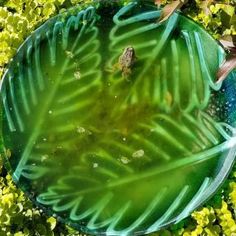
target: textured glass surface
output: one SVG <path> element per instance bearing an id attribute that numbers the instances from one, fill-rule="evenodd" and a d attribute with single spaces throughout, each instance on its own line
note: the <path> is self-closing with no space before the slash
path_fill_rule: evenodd
<path id="1" fill-rule="evenodd" d="M 215 192 L 226 177 L 234 161 L 236 147 L 235 128 L 235 71 L 221 84 L 215 84 L 215 73 L 226 56 L 223 48 L 199 26 L 189 19 L 178 13 L 173 14 L 167 22 L 160 24 L 156 22 L 161 13 L 153 7 L 142 5 L 134 2 L 121 8 L 111 7 L 97 9 L 90 7 L 79 12 L 75 10 L 58 16 L 48 21 L 31 35 L 20 48 L 5 75 L 1 87 L 3 149 L 7 168 L 12 173 L 14 180 L 40 207 L 76 228 L 88 233 L 112 235 L 139 235 L 156 231 L 169 224 L 177 222 L 187 216 Z"/>

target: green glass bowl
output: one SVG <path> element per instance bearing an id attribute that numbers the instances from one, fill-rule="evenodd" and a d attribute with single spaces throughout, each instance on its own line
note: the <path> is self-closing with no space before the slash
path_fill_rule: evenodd
<path id="1" fill-rule="evenodd" d="M 179 13 L 174 13 L 165 23 L 157 23 L 161 12 L 153 6 L 137 2 L 133 2 L 125 6 L 96 4 L 82 10 L 72 9 L 49 20 L 29 36 L 19 49 L 7 70 L 1 84 L 2 118 L 2 154 L 5 160 L 5 166 L 12 175 L 15 182 L 37 205 L 60 220 L 86 233 L 101 235 L 140 235 L 154 232 L 183 219 L 213 195 L 226 178 L 234 162 L 236 148 L 235 125 L 235 110 L 236 74 L 234 70 L 223 84 L 215 84 L 215 75 L 226 54 L 221 45 L 196 23 Z"/>

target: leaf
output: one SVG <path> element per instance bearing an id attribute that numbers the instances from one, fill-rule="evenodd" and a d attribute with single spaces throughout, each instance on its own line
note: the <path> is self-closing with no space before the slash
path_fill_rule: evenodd
<path id="1" fill-rule="evenodd" d="M 175 11 L 181 8 L 188 0 L 178 0 L 174 1 L 168 4 L 162 9 L 162 13 L 159 19 L 158 20 L 159 23 L 161 23 L 167 20 L 174 12 Z"/>
<path id="2" fill-rule="evenodd" d="M 235 46 L 236 48 L 236 37 L 232 36 L 224 36 L 226 37 L 222 37 L 220 40 L 220 41 L 224 47 L 225 48 L 229 50 L 233 50 L 234 48 Z"/>
<path id="3" fill-rule="evenodd" d="M 215 74 L 225 55 L 224 49 L 196 24 L 178 13 L 173 13 L 164 25 L 155 22 L 162 12 L 148 5 L 141 9 L 139 3 L 133 2 L 118 10 L 115 8 L 104 13 L 102 8 L 96 11 L 93 7 L 60 15 L 48 21 L 29 37 L 21 47 L 5 74 L 1 88 L 3 108 L 3 141 L 5 150 L 10 150 L 11 158 L 6 160 L 16 182 L 39 204 L 45 209 L 84 232 L 96 234 L 117 235 L 144 234 L 156 231 L 187 216 L 213 194 L 226 177 L 233 163 L 236 149 L 235 130 L 228 118 L 228 112 L 222 119 L 214 114 L 216 109 L 210 99 L 218 98 L 213 93 L 220 94 L 221 84 L 215 84 Z M 114 65 L 122 59 L 123 53 L 128 46 L 132 46 L 137 56 L 131 67 L 123 68 L 119 65 L 117 70 L 113 70 Z M 122 76 L 124 69 L 130 69 L 130 75 L 126 77 Z M 226 87 L 225 99 L 231 92 Z"/>
<path id="4" fill-rule="evenodd" d="M 223 37 L 220 41 L 224 47 L 226 49 L 230 51 L 229 55 L 226 59 L 222 64 L 219 69 L 217 73 L 217 83 L 220 83 L 225 80 L 230 73 L 236 68 L 236 42 L 234 37 L 233 36 L 229 36 L 227 37 Z"/>
<path id="5" fill-rule="evenodd" d="M 135 78 L 132 83 L 127 83 L 127 81 L 118 79 L 120 75 L 119 70 L 114 74 L 110 74 L 109 82 L 113 85 L 111 88 L 113 94 L 122 87 L 126 95 L 117 101 L 123 106 L 137 103 L 142 104 L 142 101 L 150 100 L 155 104 L 163 111 L 168 112 L 178 107 L 186 111 L 191 111 L 197 108 L 201 109 L 207 106 L 210 95 L 210 88 L 218 90 L 220 86 L 215 84 L 215 78 L 216 68 L 209 68 L 208 66 L 213 58 L 219 58 L 219 65 L 224 60 L 219 57 L 217 50 L 208 51 L 207 38 L 202 38 L 201 31 L 192 31 L 183 25 L 182 29 L 178 29 L 178 25 L 181 20 L 179 15 L 175 13 L 171 16 L 165 26 L 148 22 L 148 20 L 153 21 L 160 16 L 160 11 L 156 11 L 148 15 L 144 13 L 139 15 L 139 17 L 125 17 L 132 9 L 130 4 L 122 15 L 118 13 L 115 19 L 115 25 L 111 31 L 109 38 L 111 39 L 110 49 L 112 57 L 108 60 L 107 67 L 110 67 L 116 63 L 123 49 L 133 41 L 132 46 L 136 49 L 137 61 L 133 68 L 131 77 L 129 79 Z M 175 33 L 181 36 L 178 40 L 171 39 Z M 187 70 L 181 65 L 188 63 L 191 69 Z M 128 30 L 129 32 L 126 37 L 119 33 Z M 149 37 L 148 42 L 142 41 L 147 33 Z M 197 92 L 186 94 L 184 89 Z M 168 65 L 176 69 L 173 71 L 167 69 Z M 206 56 L 210 53 L 211 59 Z M 196 70 L 200 67 L 202 72 Z M 185 45 L 181 50 L 180 45 Z M 162 56 L 165 51 L 166 57 Z M 156 73 L 154 75 L 150 71 Z M 184 54 L 186 56 L 179 56 Z"/>
<path id="6" fill-rule="evenodd" d="M 57 224 L 57 222 L 55 218 L 51 217 L 47 219 L 47 223 L 51 224 L 50 225 L 50 229 L 53 230 L 54 230 Z"/>
<path id="7" fill-rule="evenodd" d="M 236 67 L 236 55 L 233 55 L 229 57 L 222 65 L 217 73 L 217 83 L 220 83 L 227 78 L 227 77 Z"/>
<path id="8" fill-rule="evenodd" d="M 61 178 L 45 192 L 38 196 L 37 201 L 42 204 L 51 206 L 55 212 L 68 212 L 68 217 L 74 221 L 86 220 L 88 229 L 92 231 L 105 228 L 107 229 L 106 233 L 110 235 L 127 234 L 134 230 L 138 230 L 143 222 L 148 222 L 148 227 L 145 232 L 152 232 L 162 227 L 164 220 L 167 216 L 172 218 L 175 216 L 174 209 L 178 207 L 188 199 L 188 195 L 196 189 L 200 186 L 201 191 L 206 191 L 213 181 L 210 177 L 206 177 L 203 182 L 195 183 L 198 187 L 189 185 L 184 185 L 184 179 L 190 177 L 191 169 L 185 177 L 181 175 L 189 165 L 192 168 L 204 168 L 206 172 L 211 173 L 206 169 L 209 163 L 215 163 L 219 150 L 224 151 L 228 150 L 227 142 L 220 144 L 220 139 L 217 140 L 213 134 L 218 128 L 225 135 L 223 129 L 219 127 L 212 127 L 214 123 L 209 116 L 204 115 L 199 120 L 195 121 L 193 117 L 187 116 L 182 118 L 180 122 L 180 127 L 176 126 L 168 131 L 168 125 L 162 129 L 156 125 L 140 124 L 143 129 L 156 129 L 152 134 L 158 138 L 155 140 L 160 140 L 163 134 L 177 133 L 181 136 L 181 140 L 195 139 L 196 148 L 210 145 L 210 141 L 215 144 L 214 148 L 209 148 L 202 152 L 198 152 L 194 155 L 188 152 L 188 144 L 184 147 L 175 140 L 169 140 L 169 149 L 173 149 L 178 158 L 175 160 L 170 156 L 163 146 L 155 146 L 155 141 L 150 138 L 146 141 L 142 141 L 140 134 L 133 133 L 131 143 L 138 142 L 147 153 L 156 152 L 156 158 L 160 157 L 160 160 L 149 160 L 146 154 L 140 158 L 147 158 L 147 162 L 151 162 L 153 167 L 145 170 L 138 174 L 134 168 L 120 171 L 118 165 L 114 166 L 114 154 L 107 149 L 96 152 L 96 156 L 91 159 L 93 154 L 87 155 L 84 159 L 83 165 L 74 167 L 69 171 L 68 175 Z M 145 204 L 141 204 L 138 197 L 133 194 L 132 200 L 128 201 L 129 189 L 137 190 L 140 185 L 145 189 L 138 194 L 142 195 L 142 200 Z M 169 205 L 169 212 L 158 213 L 158 209 L 162 209 L 163 200 Z M 159 115 L 158 118 L 161 118 L 174 125 L 174 121 L 164 115 Z M 131 163 L 127 164 L 129 168 L 140 161 L 131 158 Z M 195 131 L 191 130 L 189 122 L 195 122 Z M 74 192 L 74 183 L 80 183 L 80 188 Z M 173 178 L 179 179 L 175 187 L 172 184 Z M 126 152 L 126 146 L 121 145 L 120 149 Z M 88 178 L 87 173 L 91 172 L 94 178 Z M 190 211 L 191 207 L 189 205 L 183 214 Z M 208 140 L 202 139 L 202 134 L 207 135 Z M 194 135 L 199 133 L 199 137 L 194 139 Z M 185 153 L 185 157 L 180 155 L 181 151 Z M 116 141 L 113 148 L 120 144 Z M 95 169 L 92 163 L 98 163 Z M 153 179 L 166 180 L 158 182 Z M 178 194 L 172 195 L 171 190 Z M 113 165 L 112 169 L 106 168 Z M 125 222 L 128 215 L 129 221 Z M 97 198 L 91 198 L 91 194 Z M 114 202 L 118 204 L 114 208 Z M 155 124 L 159 124 L 157 119 Z M 181 128 L 185 132 L 180 132 Z M 168 164 L 163 163 L 168 160 Z M 155 162 L 160 164 L 155 166 Z M 105 217 L 106 213 L 110 217 Z M 195 175 L 200 177 L 197 172 Z M 167 186 L 172 186 L 171 189 Z"/>
<path id="9" fill-rule="evenodd" d="M 156 5 L 158 6 L 156 7 L 160 7 L 162 3 L 162 1 L 160 0 L 155 0 L 154 3 Z"/>
<path id="10" fill-rule="evenodd" d="M 49 122 L 56 117 L 67 114 L 69 117 L 71 112 L 75 111 L 79 112 L 80 109 L 88 109 L 93 105 L 87 101 L 78 106 L 76 101 L 87 92 L 96 88 L 99 84 L 99 78 L 102 74 L 98 70 L 98 66 L 100 58 L 96 51 L 99 47 L 99 43 L 96 38 L 97 30 L 94 26 L 94 8 L 89 8 L 84 11 L 79 12 L 77 16 L 70 16 L 65 23 L 62 17 L 54 18 L 52 25 L 45 25 L 46 30 L 39 29 L 35 32 L 36 38 L 34 39 L 30 38 L 18 54 L 17 62 L 14 68 L 15 72 L 9 69 L 7 77 L 8 81 L 2 86 L 2 94 L 5 95 L 9 88 L 11 96 L 9 101 L 4 100 L 4 105 L 7 117 L 9 128 L 12 135 L 16 132 L 24 133 L 29 129 L 33 130 L 26 139 L 28 140 L 21 152 L 22 156 L 15 171 L 14 176 L 15 180 L 18 180 L 22 173 L 27 178 L 29 174 L 24 171 L 31 165 L 35 165 L 41 163 L 45 155 L 52 155 L 47 153 L 38 153 L 37 146 L 41 146 L 45 143 L 46 139 L 42 133 L 42 122 L 45 118 Z M 80 80 L 76 79 L 74 74 L 78 71 L 82 72 L 87 68 L 83 66 L 85 62 L 93 67 L 89 73 L 84 73 Z M 47 170 L 44 168 L 36 167 L 32 169 L 34 176 L 41 176 Z M 71 86 L 78 88 L 72 93 L 68 94 L 64 94 L 60 91 Z M 37 116 L 34 123 L 26 122 L 31 120 L 30 114 L 34 113 L 37 110 Z M 55 74 L 51 73 L 56 64 L 61 69 Z M 88 48 L 96 54 L 87 57 L 87 53 Z M 88 88 L 80 88 L 85 82 L 90 81 Z M 63 121 L 57 123 L 56 130 L 65 124 Z M 44 52 L 41 46 L 42 42 L 46 43 L 47 48 Z M 42 55 L 47 55 L 48 62 L 44 64 Z M 77 46 L 85 40 L 85 36 L 87 41 L 82 48 Z M 26 164 L 30 159 L 34 161 L 30 165 Z M 79 32 L 77 36 L 73 33 L 73 29 Z M 22 100 L 22 104 L 16 104 L 18 99 Z M 27 67 L 23 67 L 22 61 L 26 63 Z M 13 84 L 13 77 L 17 78 Z M 58 40 L 59 34 L 63 37 Z M 43 95 L 45 100 L 39 98 Z M 13 108 L 13 114 L 9 109 Z M 59 47 L 60 54 L 57 53 Z M 77 61 L 78 56 L 81 61 Z M 15 90 L 19 88 L 19 93 Z M 36 82 L 32 81 L 36 78 Z M 31 154 L 35 152 L 35 156 Z M 66 104 L 62 106 L 59 104 Z"/>
<path id="11" fill-rule="evenodd" d="M 204 13 L 205 14 L 208 16 L 211 15 L 211 9 L 210 11 L 209 6 L 215 1 L 213 0 L 205 0 L 201 2 L 199 6 L 200 6 L 200 7 Z"/>

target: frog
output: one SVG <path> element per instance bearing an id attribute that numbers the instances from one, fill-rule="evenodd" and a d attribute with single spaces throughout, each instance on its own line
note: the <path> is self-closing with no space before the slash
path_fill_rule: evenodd
<path id="1" fill-rule="evenodd" d="M 123 51 L 120 57 L 119 58 L 118 62 L 113 66 L 113 70 L 112 71 L 119 69 L 122 73 L 122 77 L 125 78 L 129 77 L 130 76 L 132 72 L 132 68 L 135 63 L 137 59 L 135 51 L 133 47 L 131 46 L 127 46 Z"/>

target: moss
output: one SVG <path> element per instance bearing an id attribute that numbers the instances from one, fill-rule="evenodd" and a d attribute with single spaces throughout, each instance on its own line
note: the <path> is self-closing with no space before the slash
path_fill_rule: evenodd
<path id="1" fill-rule="evenodd" d="M 92 0 L 0 0 L 0 78 L 3 73 L 8 62 L 14 55 L 18 47 L 31 32 L 50 17 L 76 4 L 87 4 L 92 2 Z M 2 162 L 0 162 L 0 236 L 48 235 L 79 235 L 79 233 L 59 223 L 52 217 L 48 218 L 39 209 L 34 208 L 32 204 L 19 189 L 15 187 L 10 176 L 2 168 Z M 218 235 L 224 235 L 228 236 L 236 235 L 236 223 L 235 219 L 236 205 L 236 170 L 233 170 L 225 184 L 213 198 L 204 206 L 194 213 L 188 218 L 178 224 L 154 234 L 155 236 L 184 235 L 184 236 L 207 235 L 211 236 Z M 216 39 L 224 35 L 236 35 L 236 11 L 235 0 L 224 0 L 220 1 L 208 0 L 190 0 L 182 9 L 184 13 L 205 27 Z M 171 1 L 161 0 L 162 6 Z M 121 1 L 125 4 L 129 1 Z"/>

